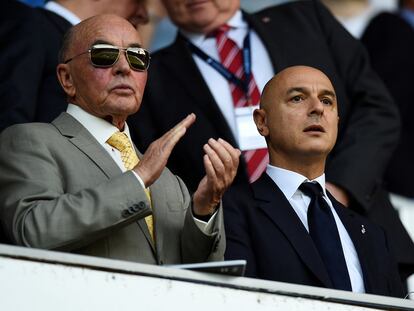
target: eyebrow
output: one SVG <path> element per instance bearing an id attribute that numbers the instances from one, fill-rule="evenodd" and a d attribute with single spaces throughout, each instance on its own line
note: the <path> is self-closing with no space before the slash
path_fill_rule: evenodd
<path id="1" fill-rule="evenodd" d="M 99 39 L 95 41 L 94 41 L 92 45 L 101 44 L 106 44 L 116 46 L 118 45 L 114 45 L 114 44 L 104 40 L 100 39 Z M 129 47 L 136 47 L 140 48 L 143 46 L 138 43 L 133 43 L 128 46 Z"/>
<path id="2" fill-rule="evenodd" d="M 289 95 L 293 93 L 302 93 L 306 94 L 309 93 L 309 89 L 304 87 L 294 87 L 287 90 L 286 94 Z M 329 90 L 322 90 L 319 95 L 332 96 L 330 97 L 336 98 L 336 94 L 333 91 Z"/>

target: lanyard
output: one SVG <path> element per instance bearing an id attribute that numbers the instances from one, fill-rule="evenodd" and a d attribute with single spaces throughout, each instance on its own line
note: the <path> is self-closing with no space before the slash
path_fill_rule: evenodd
<path id="1" fill-rule="evenodd" d="M 187 39 L 187 43 L 193 53 L 200 57 L 204 61 L 213 68 L 226 79 L 230 82 L 238 86 L 243 90 L 246 95 L 248 95 L 248 87 L 251 75 L 251 58 L 250 35 L 250 31 L 248 31 L 244 39 L 242 53 L 244 73 L 245 73 L 245 80 L 240 79 L 231 72 L 220 63 L 208 55 L 203 51 L 188 40 Z"/>

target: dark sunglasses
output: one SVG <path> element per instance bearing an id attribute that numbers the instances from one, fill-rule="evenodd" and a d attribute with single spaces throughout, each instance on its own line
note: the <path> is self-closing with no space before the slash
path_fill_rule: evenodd
<path id="1" fill-rule="evenodd" d="M 148 69 L 150 61 L 150 55 L 148 51 L 140 47 L 130 47 L 126 48 L 114 46 L 109 44 L 95 44 L 87 51 L 79 54 L 73 57 L 68 59 L 64 62 L 65 64 L 71 61 L 75 58 L 81 55 L 89 53 L 92 65 L 96 67 L 105 68 L 113 66 L 118 60 L 120 55 L 120 51 L 124 51 L 128 62 L 131 68 L 136 71 L 144 71 Z"/>

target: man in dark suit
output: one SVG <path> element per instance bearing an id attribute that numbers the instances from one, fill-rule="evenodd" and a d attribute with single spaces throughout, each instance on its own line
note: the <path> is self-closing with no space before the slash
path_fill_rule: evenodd
<path id="1" fill-rule="evenodd" d="M 240 12 L 238 0 L 194 2 L 164 0 L 170 17 L 180 30 L 174 43 L 153 55 L 149 78 L 142 109 L 131 121 L 132 133 L 144 149 L 153 138 L 157 137 L 190 111 L 196 112 L 198 122 L 175 148 L 169 160 L 169 167 L 183 178 L 191 189 L 195 188 L 202 175 L 202 144 L 209 137 L 222 137 L 234 145 L 240 145 L 252 131 L 241 133 L 246 120 L 235 111 L 232 101 L 232 90 L 235 86 L 194 52 L 191 46 L 195 45 L 215 60 L 219 59 L 214 30 L 226 23 L 231 27 L 227 34 L 244 50 L 248 50 L 244 43 L 247 33 L 250 37 L 251 72 L 260 91 L 273 74 L 291 65 L 308 65 L 321 69 L 331 78 L 340 104 L 338 108 L 341 116 L 337 145 L 328 157 L 326 169 L 327 187 L 340 202 L 378 222 L 386 228 L 392 240 L 397 241 L 396 250 L 398 262 L 414 269 L 414 246 L 382 188 L 382 177 L 390 156 L 397 142 L 399 130 L 398 110 L 381 82 L 371 68 L 364 49 L 334 18 L 318 1 L 298 1 L 270 8 L 254 14 Z M 235 183 L 248 183 L 246 165 L 242 162 Z"/>
<path id="2" fill-rule="evenodd" d="M 225 246 L 221 201 L 221 197 L 232 181 L 236 173 L 240 152 L 224 141 L 211 139 L 205 145 L 205 176 L 192 197 L 180 178 L 172 174 L 165 166 L 172 149 L 195 119 L 194 113 L 189 115 L 177 125 L 153 143 L 143 155 L 139 154 L 131 142 L 126 118 L 139 109 L 145 87 L 150 56 L 148 52 L 141 47 L 142 43 L 137 31 L 127 20 L 115 15 L 99 15 L 88 19 L 73 27 L 65 36 L 57 69 L 58 77 L 70 103 L 65 111 L 51 123 L 28 123 L 11 126 L 0 134 L 0 220 L 11 240 L 18 245 L 66 251 L 151 264 L 172 264 L 222 259 Z"/>
<path id="3" fill-rule="evenodd" d="M 382 229 L 343 206 L 325 190 L 325 176 L 324 172 L 327 156 L 334 146 L 337 136 L 339 118 L 336 93 L 328 77 L 317 69 L 304 66 L 294 66 L 281 71 L 265 87 L 259 109 L 254 110 L 254 119 L 259 133 L 266 138 L 270 160 L 265 173 L 251 185 L 252 196 L 244 195 L 232 196 L 225 200 L 225 224 L 227 239 L 226 259 L 247 259 L 247 276 L 279 281 L 391 296 L 403 297 L 402 287 L 395 262 L 390 251 L 385 233 Z M 236 193 L 249 193 L 249 190 Z"/>
<path id="4" fill-rule="evenodd" d="M 50 122 L 66 109 L 67 105 L 65 95 L 56 77 L 57 56 L 64 34 L 72 25 L 77 24 L 81 20 L 97 14 L 113 13 L 128 19 L 135 24 L 145 22 L 147 18 L 145 5 L 143 0 L 114 1 L 110 0 L 98 1 L 81 1 L 77 0 L 65 1 L 49 1 L 44 8 L 31 8 L 15 0 L 6 0 L 2 7 L 2 13 L 5 17 L 0 20 L 0 38 L 2 43 L 0 67 L 0 74 L 2 78 L 0 84 L 0 131 L 13 124 L 29 122 Z"/>

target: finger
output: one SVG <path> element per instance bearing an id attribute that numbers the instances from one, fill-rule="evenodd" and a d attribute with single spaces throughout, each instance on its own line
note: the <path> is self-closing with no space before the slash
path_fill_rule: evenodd
<path id="1" fill-rule="evenodd" d="M 171 152 L 172 150 L 178 142 L 184 135 L 185 134 L 187 129 L 194 123 L 195 119 L 195 115 L 196 114 L 192 113 L 189 115 L 169 131 L 160 138 L 160 142 L 162 151 Z"/>
<path id="2" fill-rule="evenodd" d="M 217 177 L 220 178 L 225 174 L 225 166 L 221 159 L 217 154 L 211 147 L 209 144 L 205 144 L 203 148 L 211 162 L 214 169 Z"/>
<path id="3" fill-rule="evenodd" d="M 221 160 L 222 162 L 226 164 L 231 163 L 232 159 L 229 153 L 225 147 L 222 144 L 215 140 L 211 138 L 208 141 L 208 145 L 215 151 Z"/>
<path id="4" fill-rule="evenodd" d="M 242 151 L 238 150 L 240 149 L 235 148 L 230 144 L 228 142 L 221 138 L 220 139 L 219 137 L 218 142 L 222 144 L 230 154 L 232 156 L 233 160 L 236 160 L 237 158 L 237 163 Z"/>
<path id="5" fill-rule="evenodd" d="M 217 179 L 216 173 L 212 163 L 210 160 L 209 156 L 206 154 L 203 156 L 203 160 L 206 173 L 208 180 L 211 183 L 215 183 L 215 182 Z"/>
<path id="6" fill-rule="evenodd" d="M 196 118 L 194 113 L 191 113 L 185 118 L 177 124 L 171 129 L 163 135 L 163 138 L 167 138 L 165 139 L 168 140 L 172 137 L 176 135 L 177 132 L 181 132 L 183 128 L 186 129 L 188 129 L 194 122 Z"/>

